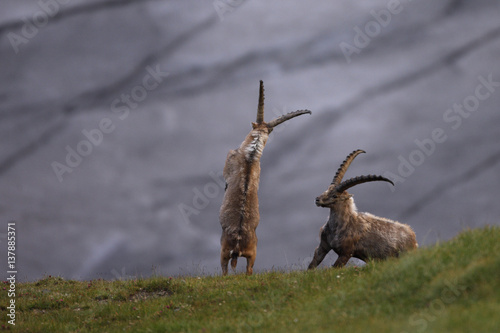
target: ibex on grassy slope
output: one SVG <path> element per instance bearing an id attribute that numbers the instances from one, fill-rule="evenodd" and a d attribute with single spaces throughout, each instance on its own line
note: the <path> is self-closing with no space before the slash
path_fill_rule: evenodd
<path id="1" fill-rule="evenodd" d="M 259 99 L 256 123 L 252 123 L 252 129 L 238 149 L 229 151 L 224 168 L 223 173 L 226 183 L 226 190 L 220 212 L 220 223 L 222 227 L 221 246 L 221 265 L 223 275 L 227 275 L 229 258 L 234 271 L 236 267 L 238 257 L 247 257 L 246 273 L 251 276 L 256 255 L 257 239 L 255 231 L 259 223 L 258 189 L 260 174 L 260 159 L 269 135 L 275 126 L 295 117 L 305 114 L 312 114 L 307 110 L 301 110 L 289 113 L 273 120 L 268 123 L 264 122 L 264 91 L 263 82 L 260 81 Z"/>
<path id="2" fill-rule="evenodd" d="M 343 177 L 354 158 L 361 153 L 366 153 L 362 150 L 357 150 L 348 155 L 339 168 L 330 186 L 323 194 L 316 198 L 316 205 L 320 207 L 330 207 L 330 218 L 320 230 L 320 244 L 315 250 L 313 259 L 308 268 L 313 269 L 319 265 L 329 251 L 333 249 L 339 255 L 333 267 L 343 267 L 352 256 L 364 261 L 371 259 L 385 259 L 389 257 L 396 257 L 402 252 L 418 247 L 414 231 L 407 225 L 366 213 L 358 213 L 352 197 L 346 190 L 358 184 L 374 181 L 385 181 L 394 185 L 392 181 L 381 176 L 372 175 L 355 177 L 342 182 Z"/>

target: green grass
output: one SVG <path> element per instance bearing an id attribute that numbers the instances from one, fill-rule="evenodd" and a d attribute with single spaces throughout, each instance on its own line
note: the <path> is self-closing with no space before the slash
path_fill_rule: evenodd
<path id="1" fill-rule="evenodd" d="M 28 332 L 263 332 L 500 332 L 500 227 L 490 227 L 464 232 L 448 242 L 417 250 L 402 257 L 381 262 L 370 262 L 366 266 L 341 269 L 321 269 L 313 271 L 279 272 L 274 271 L 249 277 L 242 275 L 195 277 L 160 277 L 123 281 L 68 281 L 55 277 L 49 277 L 33 283 L 18 283 L 16 300 L 17 310 L 15 330 Z M 0 294 L 0 305 L 3 328 L 8 327 L 6 314 L 7 294 L 5 290 Z"/>

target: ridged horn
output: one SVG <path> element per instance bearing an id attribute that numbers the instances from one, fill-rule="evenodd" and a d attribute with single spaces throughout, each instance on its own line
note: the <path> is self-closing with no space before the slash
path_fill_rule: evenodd
<path id="1" fill-rule="evenodd" d="M 355 157 L 362 153 L 367 153 L 363 150 L 358 149 L 349 154 L 343 162 L 337 171 L 332 181 L 331 185 L 333 185 L 338 186 L 341 182 L 348 168 Z"/>
<path id="2" fill-rule="evenodd" d="M 363 183 L 377 181 L 385 181 L 391 183 L 394 187 L 394 183 L 389 179 L 382 176 L 372 175 L 366 175 L 364 176 L 359 176 L 345 181 L 335 187 L 335 190 L 339 193 L 343 192 L 352 187 Z"/>
<path id="3" fill-rule="evenodd" d="M 259 124 L 263 123 L 264 121 L 264 87 L 263 82 L 261 79 L 260 81 L 259 98 L 257 116 L 256 123 Z"/>
<path id="4" fill-rule="evenodd" d="M 278 125 L 284 122 L 301 115 L 306 114 L 312 114 L 312 112 L 308 110 L 296 110 L 298 111 L 291 112 L 274 119 L 271 121 L 267 123 L 268 127 L 273 128 Z"/>

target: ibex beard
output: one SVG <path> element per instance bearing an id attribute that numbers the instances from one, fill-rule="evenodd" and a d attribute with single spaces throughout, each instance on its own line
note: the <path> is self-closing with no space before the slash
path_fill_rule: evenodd
<path id="1" fill-rule="evenodd" d="M 365 152 L 362 150 L 356 150 L 349 155 L 339 168 L 330 186 L 323 194 L 316 198 L 316 206 L 330 208 L 330 218 L 320 230 L 320 243 L 314 253 L 309 269 L 314 269 L 320 264 L 330 250 L 334 250 L 338 255 L 333 267 L 344 267 L 352 256 L 365 261 L 372 259 L 381 260 L 391 257 L 397 257 L 401 253 L 418 247 L 414 231 L 408 225 L 367 213 L 358 212 L 351 195 L 346 190 L 361 183 L 377 181 L 385 181 L 394 185 L 392 181 L 381 176 L 369 175 L 352 178 L 342 182 L 343 177 L 349 166 L 356 156 Z"/>
<path id="2" fill-rule="evenodd" d="M 220 212 L 220 222 L 222 229 L 220 258 L 223 276 L 228 274 L 228 262 L 231 258 L 231 266 L 235 271 L 238 257 L 245 257 L 247 260 L 246 273 L 252 275 L 257 251 L 257 242 L 256 229 L 259 223 L 260 217 L 259 213 L 258 192 L 260 176 L 260 159 L 268 138 L 274 127 L 292 118 L 305 114 L 312 114 L 307 110 L 301 110 L 289 113 L 266 123 L 264 119 L 264 91 L 263 82 L 260 81 L 259 99 L 257 115 L 257 121 L 252 124 L 252 129 L 238 149 L 229 151 L 224 168 L 223 173 L 226 183 L 226 190 Z"/>

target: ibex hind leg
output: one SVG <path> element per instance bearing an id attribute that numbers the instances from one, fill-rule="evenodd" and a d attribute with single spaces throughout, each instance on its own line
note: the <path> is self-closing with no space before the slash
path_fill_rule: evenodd
<path id="1" fill-rule="evenodd" d="M 254 255 L 247 257 L 247 261 L 246 272 L 247 275 L 252 275 L 253 273 L 253 268 L 255 260 L 256 255 L 254 253 Z"/>
<path id="2" fill-rule="evenodd" d="M 248 275 L 252 275 L 253 273 L 253 267 L 255 262 L 256 256 L 256 247 L 254 247 L 249 250 L 243 251 L 245 252 L 241 254 L 247 259 L 246 274 Z"/>
<path id="3" fill-rule="evenodd" d="M 222 271 L 222 275 L 225 276 L 228 274 L 228 265 L 230 258 L 230 252 L 223 249 L 221 251 L 221 259 L 220 259 Z"/>

